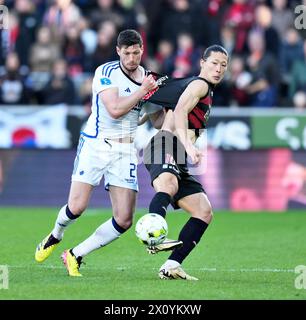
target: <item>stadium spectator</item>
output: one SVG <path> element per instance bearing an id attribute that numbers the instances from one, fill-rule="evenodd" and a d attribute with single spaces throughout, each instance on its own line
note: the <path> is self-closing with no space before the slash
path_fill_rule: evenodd
<path id="1" fill-rule="evenodd" d="M 225 26 L 221 27 L 220 34 L 220 41 L 221 45 L 225 48 L 230 55 L 234 53 L 236 49 L 236 35 L 234 29 L 234 28 L 229 25 L 223 25 Z"/>
<path id="2" fill-rule="evenodd" d="M 45 72 L 50 73 L 52 69 L 52 66 L 56 59 L 60 58 L 61 52 L 59 47 L 56 43 L 52 42 L 52 37 L 51 32 L 49 28 L 45 26 L 41 26 L 38 30 L 37 34 L 36 41 L 30 48 L 29 62 L 30 68 L 32 72 Z"/>
<path id="3" fill-rule="evenodd" d="M 68 204 L 63 206 L 59 212 L 54 229 L 37 247 L 35 257 L 38 262 L 44 261 L 52 252 L 63 236 L 64 230 L 82 214 L 88 205 L 93 188 L 98 185 L 104 175 L 105 181 L 105 187 L 109 192 L 113 208 L 113 217 L 104 223 L 86 240 L 72 249 L 64 251 L 62 258 L 70 276 L 81 276 L 79 269 L 82 258 L 94 250 L 102 247 L 119 238 L 131 225 L 136 202 L 136 196 L 138 188 L 136 175 L 137 167 L 137 157 L 133 142 L 137 127 L 140 110 L 134 106 L 151 90 L 157 87 L 152 75 L 146 76 L 145 71 L 140 65 L 143 49 L 143 42 L 140 34 L 133 30 L 126 30 L 118 34 L 117 51 L 120 61 L 106 63 L 97 68 L 93 82 L 93 88 L 92 113 L 82 134 L 81 135 L 73 172 Z"/>
<path id="4" fill-rule="evenodd" d="M 289 96 L 290 101 L 292 101 L 294 94 L 298 91 L 302 91 L 306 92 L 306 40 L 304 40 L 303 45 L 303 52 L 304 54 L 303 59 L 297 60 L 294 61 L 291 72 L 290 73 Z"/>
<path id="5" fill-rule="evenodd" d="M 85 108 L 87 114 L 90 115 L 91 111 L 92 92 L 92 85 L 93 77 L 87 77 L 82 83 L 79 90 L 80 94 L 80 102 Z"/>
<path id="6" fill-rule="evenodd" d="M 296 109 L 300 111 L 305 111 L 306 109 L 306 90 L 305 92 L 301 91 L 299 91 L 295 93 L 293 97 L 293 104 Z"/>
<path id="7" fill-rule="evenodd" d="M 40 18 L 37 13 L 36 9 L 32 1 L 28 0 L 16 0 L 15 3 L 14 10 L 18 17 L 18 32 L 16 42 L 15 51 L 17 52 L 21 65 L 25 65 L 28 66 L 29 62 L 28 60 L 29 56 L 29 50 L 31 46 L 35 40 L 36 31 L 40 23 Z"/>
<path id="8" fill-rule="evenodd" d="M 272 27 L 276 30 L 281 41 L 285 41 L 286 39 L 286 31 L 289 29 L 294 27 L 294 17 L 293 10 L 291 10 L 287 7 L 288 5 L 288 1 L 286 0 L 272 0 L 272 24 L 271 22 Z"/>
<path id="9" fill-rule="evenodd" d="M 172 73 L 174 69 L 174 47 L 171 41 L 167 40 L 160 40 L 158 44 L 156 53 L 154 57 L 158 64 L 159 64 L 160 72 L 166 74 L 172 74 Z"/>
<path id="10" fill-rule="evenodd" d="M 283 42 L 281 43 L 279 60 L 280 64 L 280 68 L 283 76 L 283 78 L 287 79 L 292 68 L 293 64 L 295 60 L 303 60 L 303 42 L 298 32 L 295 28 L 289 28 L 285 33 Z M 289 83 L 289 78 L 288 81 Z"/>
<path id="11" fill-rule="evenodd" d="M 73 78 L 79 75 L 84 72 L 85 58 L 85 48 L 83 43 L 80 37 L 80 30 L 77 24 L 68 26 L 63 37 L 63 41 L 62 48 L 63 57 L 66 61 L 68 66 L 68 74 Z"/>
<path id="12" fill-rule="evenodd" d="M 96 4 L 97 0 L 74 0 L 74 3 L 81 9 L 82 13 L 87 17 L 90 12 L 90 11 L 96 7 Z"/>
<path id="13" fill-rule="evenodd" d="M 0 28 L 0 65 L 3 66 L 7 57 L 7 55 L 11 52 L 15 51 L 19 30 L 19 23 L 18 18 L 16 14 L 12 12 L 9 12 L 8 22 L 9 21 L 8 29 Z"/>
<path id="14" fill-rule="evenodd" d="M 39 104 L 43 103 L 42 90 L 46 85 L 50 78 L 52 67 L 55 61 L 60 57 L 61 53 L 60 48 L 56 42 L 52 42 L 52 37 L 50 29 L 42 25 L 38 30 L 37 35 L 37 41 L 30 47 L 29 54 L 29 60 L 30 72 L 26 80 L 27 87 L 30 89 L 34 100 Z"/>
<path id="15" fill-rule="evenodd" d="M 194 145 L 202 130 L 206 127 L 210 112 L 214 87 L 222 81 L 228 64 L 228 54 L 222 46 L 213 45 L 206 49 L 200 62 L 201 68 L 199 76 L 166 81 L 147 101 L 158 104 L 165 107 L 167 111 L 161 130 L 153 137 L 144 151 L 144 162 L 150 174 L 152 185 L 156 192 L 149 205 L 149 213 L 154 213 L 165 217 L 169 203 L 176 209 L 182 208 L 192 216 L 183 227 L 180 232 L 176 247 L 165 263 L 160 267 L 159 274 L 160 279 L 174 279 L 199 280 L 187 274 L 180 266 L 199 242 L 212 219 L 212 210 L 211 205 L 201 184 L 191 175 L 187 166 L 187 154 L 190 158 L 193 165 L 199 165 L 204 154 Z M 160 250 L 158 245 L 148 249 L 152 253 L 156 253 Z"/>
<path id="16" fill-rule="evenodd" d="M 53 36 L 55 40 L 61 42 L 62 38 L 66 31 L 69 26 L 77 24 L 82 15 L 80 9 L 74 4 L 72 0 L 55 0 L 47 9 L 44 16 L 43 21 L 44 25 L 48 26 L 52 31 Z"/>
<path id="17" fill-rule="evenodd" d="M 119 31 L 130 28 L 131 29 L 140 30 L 140 26 L 144 25 L 145 24 L 147 19 L 143 10 L 142 9 L 141 3 L 138 2 L 140 1 L 130 0 L 129 1 L 123 0 L 116 0 L 117 10 L 117 11 L 120 15 L 122 17 L 122 21 L 118 28 Z M 144 53 L 146 57 L 146 47 Z"/>
<path id="18" fill-rule="evenodd" d="M 7 55 L 5 64 L 5 68 L 4 73 L 0 78 L 0 104 L 15 105 L 21 104 L 19 105 L 27 104 L 29 101 L 29 93 L 25 85 L 25 81 L 24 77 L 20 71 L 20 62 L 17 53 L 12 52 Z"/>
<path id="19" fill-rule="evenodd" d="M 62 59 L 57 59 L 54 63 L 52 69 L 52 73 L 50 79 L 46 85 L 43 89 L 43 103 L 47 105 L 58 104 L 62 103 L 69 105 L 75 105 L 80 101 L 78 101 L 74 84 L 68 73 L 68 69 L 67 62 Z"/>
<path id="20" fill-rule="evenodd" d="M 91 55 L 94 51 L 97 45 L 97 33 L 96 31 L 92 29 L 92 25 L 90 20 L 86 17 L 82 17 L 78 23 L 78 26 L 80 30 L 80 37 L 82 42 L 84 46 L 86 56 Z"/>
<path id="21" fill-rule="evenodd" d="M 108 61 L 116 60 L 116 55 L 113 49 L 115 45 L 116 41 L 116 37 L 117 31 L 116 26 L 114 22 L 109 20 L 105 20 L 101 25 L 98 32 L 97 39 L 97 44 L 96 48 L 93 53 L 90 57 L 90 70 L 93 71 L 100 65 L 105 63 Z"/>
<path id="22" fill-rule="evenodd" d="M 192 34 L 194 38 L 199 39 L 198 33 L 200 29 L 196 28 L 198 19 L 199 12 L 195 10 L 192 3 L 186 0 L 174 0 L 170 2 L 170 8 L 163 11 L 163 18 L 159 27 L 160 29 L 160 36 L 162 39 L 166 39 L 172 42 L 173 45 L 175 45 L 179 34 L 184 33 L 182 32 Z"/>
<path id="23" fill-rule="evenodd" d="M 98 30 L 101 24 L 105 21 L 113 21 L 118 29 L 119 28 L 120 28 L 123 22 L 123 18 L 119 12 L 118 11 L 116 5 L 115 0 L 97 0 L 98 8 L 93 9 L 89 15 L 89 18 L 92 24 L 92 26 L 94 30 Z"/>
<path id="24" fill-rule="evenodd" d="M 230 96 L 231 98 L 230 105 L 247 106 L 249 103 L 249 96 L 246 90 L 247 86 L 251 83 L 252 77 L 249 72 L 245 70 L 245 63 L 242 57 L 237 55 L 231 58 L 231 62 L 229 66 L 229 77 L 228 82 L 230 89 Z"/>
<path id="25" fill-rule="evenodd" d="M 278 101 L 278 94 L 279 76 L 278 67 L 272 54 L 266 51 L 265 46 L 265 40 L 261 32 L 252 30 L 248 36 L 248 45 L 250 52 L 246 62 L 248 68 L 252 78 L 251 82 L 245 89 L 248 95 L 250 95 L 250 105 L 256 107 L 273 107 L 277 105 Z"/>
<path id="26" fill-rule="evenodd" d="M 201 35 L 200 42 L 196 44 L 200 46 L 201 44 L 204 48 L 208 46 L 212 43 L 216 43 L 220 41 L 220 30 L 223 20 L 224 15 L 228 7 L 227 1 L 223 0 L 209 0 L 200 2 L 200 7 L 196 9 L 200 12 L 200 16 L 198 19 L 200 29 L 202 30 Z"/>
<path id="27" fill-rule="evenodd" d="M 272 13 L 270 8 L 266 5 L 260 4 L 262 5 L 257 6 L 255 10 L 255 20 L 250 32 L 254 31 L 262 33 L 265 42 L 266 52 L 272 54 L 274 57 L 274 59 L 278 59 L 279 55 L 280 45 L 280 40 L 277 32 L 272 25 Z"/>
<path id="28" fill-rule="evenodd" d="M 237 53 L 242 53 L 246 50 L 247 36 L 249 31 L 254 21 L 254 5 L 250 1 L 242 0 L 233 0 L 233 2 L 224 13 L 223 22 L 223 26 L 233 28 L 235 36 L 235 47 L 234 51 Z"/>
<path id="29" fill-rule="evenodd" d="M 153 1 L 149 0 L 141 0 L 146 18 L 146 26 L 147 46 L 147 50 L 150 57 L 153 57 L 156 52 L 156 48 L 158 47 L 158 43 L 163 40 L 160 35 L 160 30 L 158 27 L 161 23 L 163 15 L 163 11 L 168 9 L 169 3 L 163 0 L 157 0 Z"/>
<path id="30" fill-rule="evenodd" d="M 187 33 L 180 33 L 177 38 L 177 48 L 174 54 L 174 70 L 172 76 L 175 77 L 181 77 L 190 76 L 198 72 L 198 66 L 201 56 L 198 50 L 195 46 L 193 37 Z"/>

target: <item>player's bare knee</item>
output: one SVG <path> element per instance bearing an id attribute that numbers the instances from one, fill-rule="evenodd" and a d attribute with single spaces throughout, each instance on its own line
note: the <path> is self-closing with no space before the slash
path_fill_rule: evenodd
<path id="1" fill-rule="evenodd" d="M 155 180 L 154 180 L 153 184 L 156 192 L 163 192 L 167 193 L 171 196 L 173 197 L 177 192 L 178 190 L 178 182 L 176 176 L 172 175 L 168 175 L 167 177 L 161 177 Z"/>
<path id="2" fill-rule="evenodd" d="M 207 207 L 203 209 L 193 213 L 192 216 L 196 218 L 200 219 L 209 224 L 213 218 L 213 212 L 211 207 Z"/>
<path id="3" fill-rule="evenodd" d="M 207 207 L 209 208 L 206 208 L 202 211 L 201 216 L 202 220 L 206 222 L 206 223 L 210 223 L 213 218 L 213 212 L 211 207 Z"/>
<path id="4" fill-rule="evenodd" d="M 176 180 L 173 184 L 173 181 L 170 181 L 167 187 L 168 188 L 168 192 L 166 193 L 171 194 L 169 195 L 173 197 L 178 191 L 178 185 Z"/>

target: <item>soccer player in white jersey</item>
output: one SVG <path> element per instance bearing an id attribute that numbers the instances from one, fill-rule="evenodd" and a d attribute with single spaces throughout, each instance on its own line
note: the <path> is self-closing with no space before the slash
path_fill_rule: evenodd
<path id="1" fill-rule="evenodd" d="M 155 89 L 157 85 L 152 75 L 146 75 L 146 71 L 140 64 L 143 51 L 143 44 L 141 36 L 137 31 L 128 29 L 123 31 L 118 35 L 116 49 L 120 60 L 103 64 L 96 69 L 92 87 L 93 92 L 92 105 L 92 111 L 85 128 L 80 137 L 79 144 L 75 160 L 68 203 L 61 208 L 52 231 L 37 247 L 35 254 L 36 262 L 42 262 L 48 258 L 58 244 L 62 240 L 65 229 L 77 219 L 87 208 L 93 188 L 98 185 L 103 175 L 105 180 L 105 188 L 109 190 L 113 211 L 113 216 L 97 228 L 94 233 L 77 246 L 63 252 L 62 258 L 70 276 L 81 276 L 79 269 L 83 257 L 94 250 L 106 245 L 116 239 L 131 226 L 138 188 L 137 179 L 137 164 L 136 151 L 133 142 L 138 122 L 140 109 L 138 105 L 141 99 L 150 91 Z"/>

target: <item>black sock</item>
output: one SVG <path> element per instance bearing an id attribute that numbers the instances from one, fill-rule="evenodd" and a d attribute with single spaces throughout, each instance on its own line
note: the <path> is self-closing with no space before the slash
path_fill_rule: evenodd
<path id="1" fill-rule="evenodd" d="M 179 235 L 179 240 L 183 241 L 183 246 L 174 250 L 168 259 L 174 260 L 180 263 L 184 260 L 199 242 L 206 229 L 209 225 L 202 220 L 197 218 L 191 217 L 184 226 L 181 231 Z"/>
<path id="2" fill-rule="evenodd" d="M 74 215 L 71 211 L 68 206 L 68 205 L 67 203 L 66 210 L 66 214 L 67 216 L 70 220 L 74 220 L 80 217 L 80 215 Z"/>
<path id="3" fill-rule="evenodd" d="M 158 192 L 153 197 L 149 206 L 149 213 L 155 213 L 160 215 L 165 218 L 167 210 L 167 208 L 171 201 L 171 197 L 168 193 L 162 192 Z"/>
<path id="4" fill-rule="evenodd" d="M 44 250 L 45 249 L 52 245 L 56 244 L 60 242 L 61 241 L 57 239 L 51 234 L 48 239 L 44 246 Z"/>

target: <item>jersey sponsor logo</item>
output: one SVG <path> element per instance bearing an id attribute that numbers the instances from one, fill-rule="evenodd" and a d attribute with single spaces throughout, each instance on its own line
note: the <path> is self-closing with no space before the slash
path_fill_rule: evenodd
<path id="1" fill-rule="evenodd" d="M 130 88 L 127 88 L 123 91 L 130 93 L 131 92 Z"/>
<path id="2" fill-rule="evenodd" d="M 108 78 L 101 78 L 100 81 L 102 85 L 110 85 L 111 84 L 111 80 Z"/>
<path id="3" fill-rule="evenodd" d="M 168 78 L 168 76 L 164 76 L 156 80 L 157 85 L 159 86 L 163 85 L 163 81 L 164 83 Z"/>

